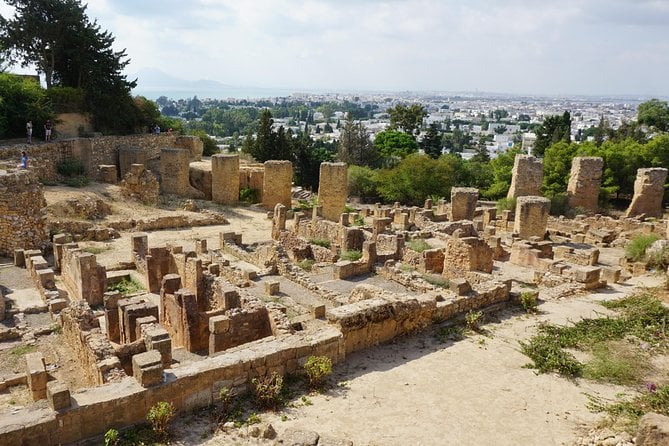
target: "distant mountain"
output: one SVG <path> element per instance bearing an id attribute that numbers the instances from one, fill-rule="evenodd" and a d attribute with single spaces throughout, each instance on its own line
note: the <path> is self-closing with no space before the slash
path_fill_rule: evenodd
<path id="1" fill-rule="evenodd" d="M 204 89 L 211 90 L 215 90 L 219 89 L 224 90 L 235 88 L 233 86 L 216 81 L 207 79 L 193 80 L 186 80 L 171 75 L 159 69 L 153 68 L 145 68 L 134 74 L 128 75 L 129 79 L 137 79 L 139 90 L 199 90 Z"/>

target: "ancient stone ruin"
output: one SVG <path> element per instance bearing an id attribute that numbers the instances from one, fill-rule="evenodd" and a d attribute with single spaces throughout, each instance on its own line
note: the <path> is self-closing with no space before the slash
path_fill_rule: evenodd
<path id="1" fill-rule="evenodd" d="M 625 215 L 631 217 L 643 214 L 649 217 L 662 217 L 662 201 L 664 194 L 664 186 L 667 176 L 667 168 L 649 168 L 638 170 L 636 179 L 634 185 L 634 195 L 631 203 Z"/>
<path id="2" fill-rule="evenodd" d="M 516 155 L 512 172 L 512 179 L 507 198 L 515 198 L 523 196 L 536 196 L 540 195 L 540 189 L 543 178 L 543 161 L 531 155 Z"/>
<path id="3" fill-rule="evenodd" d="M 572 166 L 567 189 L 568 199 L 568 203 L 571 208 L 582 208 L 587 211 L 594 212 L 598 210 L 599 195 L 601 183 L 603 167 L 604 163 L 602 157 L 575 157 L 572 162 Z"/>

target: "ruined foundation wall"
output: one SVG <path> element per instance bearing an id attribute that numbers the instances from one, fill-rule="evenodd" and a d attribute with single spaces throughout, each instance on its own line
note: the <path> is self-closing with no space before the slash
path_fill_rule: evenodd
<path id="1" fill-rule="evenodd" d="M 253 189 L 257 191 L 259 201 L 262 202 L 263 198 L 263 191 L 264 175 L 265 169 L 263 164 L 246 164 L 240 165 L 239 172 L 239 189 Z"/>
<path id="2" fill-rule="evenodd" d="M 568 203 L 571 208 L 581 207 L 587 210 L 594 212 L 598 211 L 598 204 L 604 160 L 600 157 L 575 157 L 572 162 L 571 172 L 567 189 L 568 199 Z"/>
<path id="3" fill-rule="evenodd" d="M 664 194 L 664 186 L 667 176 L 667 168 L 648 168 L 644 169 L 638 169 L 636 179 L 634 185 L 634 195 L 631 203 L 624 216 L 629 217 L 644 214 L 648 217 L 662 217 L 662 201 Z"/>
<path id="4" fill-rule="evenodd" d="M 347 163 L 322 163 L 320 167 L 320 175 L 318 197 L 319 206 L 322 206 L 322 218 L 333 221 L 339 221 L 340 216 L 344 211 L 348 194 Z"/>
<path id="5" fill-rule="evenodd" d="M 190 185 L 190 171 L 189 162 L 190 152 L 184 149 L 168 148 L 163 148 L 160 155 L 161 177 L 161 192 L 168 194 L 172 194 L 184 197 L 200 198 L 204 198 L 204 193 L 194 188 Z"/>
<path id="6" fill-rule="evenodd" d="M 543 161 L 530 155 L 516 155 L 512 172 L 512 179 L 510 188 L 507 197 L 510 198 L 516 198 L 522 196 L 536 196 L 540 195 L 540 189 L 543 178 Z"/>
<path id="7" fill-rule="evenodd" d="M 37 181 L 36 177 L 29 172 L 21 171 L 0 176 L 0 255 L 13 255 L 14 250 L 19 248 L 32 249 L 38 249 L 44 246 L 48 241 L 48 235 L 46 209 L 46 203 L 41 185 Z"/>
<path id="8" fill-rule="evenodd" d="M 274 209 L 275 205 L 280 203 L 291 209 L 291 191 L 293 172 L 292 162 L 288 161 L 281 161 L 271 160 L 264 163 L 264 176 L 262 194 L 262 200 L 263 206 L 267 209 Z"/>
<path id="9" fill-rule="evenodd" d="M 95 255 L 90 253 L 82 252 L 77 248 L 72 248 L 64 247 L 61 268 L 61 278 L 70 291 L 70 300 L 86 300 L 90 305 L 94 306 L 103 304 L 103 295 L 106 291 L 107 286 L 106 267 L 97 264 Z"/>

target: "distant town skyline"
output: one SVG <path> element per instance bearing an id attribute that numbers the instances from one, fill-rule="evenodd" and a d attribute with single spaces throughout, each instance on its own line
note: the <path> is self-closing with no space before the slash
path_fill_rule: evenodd
<path id="1" fill-rule="evenodd" d="M 90 0 L 87 14 L 116 37 L 115 49 L 125 49 L 131 61 L 126 70 L 129 75 L 156 68 L 176 78 L 188 80 L 210 79 L 227 85 L 299 90 L 478 91 L 520 94 L 566 95 L 622 95 L 669 96 L 669 1 L 661 0 L 567 0 L 556 2 L 469 0 L 387 0 L 292 1 L 288 0 L 199 0 L 188 2 L 172 0 Z M 13 9 L 0 2 L 0 14 L 10 16 Z M 139 88 L 148 88 L 139 77 Z"/>

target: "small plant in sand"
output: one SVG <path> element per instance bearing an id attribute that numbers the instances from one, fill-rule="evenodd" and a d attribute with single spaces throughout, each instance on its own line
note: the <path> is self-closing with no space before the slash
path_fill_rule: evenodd
<path id="1" fill-rule="evenodd" d="M 480 325 L 483 319 L 483 312 L 470 310 L 470 311 L 466 313 L 465 318 L 465 322 L 468 329 L 474 331 L 480 331 Z"/>
<path id="2" fill-rule="evenodd" d="M 164 401 L 160 401 L 153 405 L 149 410 L 146 417 L 147 420 L 150 424 L 157 438 L 161 440 L 167 440 L 169 437 L 168 427 L 175 415 L 175 410 L 172 404 Z"/>
<path id="3" fill-rule="evenodd" d="M 523 292 L 520 296 L 520 303 L 521 305 L 527 313 L 532 313 L 532 314 L 537 312 L 537 297 L 536 293 L 528 292 Z"/>
<path id="4" fill-rule="evenodd" d="M 251 385 L 255 400 L 256 405 L 260 408 L 273 410 L 277 408 L 281 405 L 282 400 L 281 396 L 283 391 L 283 377 L 274 371 L 272 374 L 260 377 L 254 378 L 251 381 Z"/>
<path id="5" fill-rule="evenodd" d="M 315 389 L 320 387 L 332 372 L 332 362 L 330 358 L 325 356 L 310 356 L 307 360 L 304 366 L 304 369 L 308 379 L 310 388 Z"/>

